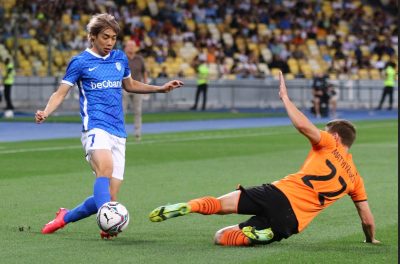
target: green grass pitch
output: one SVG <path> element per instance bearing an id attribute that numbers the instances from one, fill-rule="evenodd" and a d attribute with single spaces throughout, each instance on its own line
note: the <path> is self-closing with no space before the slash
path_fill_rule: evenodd
<path id="1" fill-rule="evenodd" d="M 159 223 L 153 223 L 148 220 L 148 213 L 157 206 L 168 203 L 181 202 L 204 195 L 218 196 L 234 190 L 238 183 L 248 187 L 276 180 L 298 169 L 309 151 L 308 142 L 290 126 L 265 128 L 191 132 L 150 135 L 144 135 L 142 143 L 137 144 L 130 137 L 127 144 L 125 181 L 120 192 L 119 201 L 126 205 L 131 215 L 131 221 L 127 229 L 117 239 L 110 241 L 101 241 L 94 216 L 72 224 L 52 235 L 40 235 L 40 228 L 52 218 L 59 207 L 73 208 L 92 192 L 93 176 L 83 154 L 79 139 L 70 139 L 12 143 L 0 143 L 0 195 L 0 263 L 358 263 L 398 263 L 398 155 L 397 120 L 356 122 L 358 130 L 358 138 L 351 151 L 360 173 L 364 178 L 371 208 L 374 214 L 377 228 L 376 237 L 383 242 L 379 245 L 362 244 L 364 238 L 357 213 L 349 197 L 344 198 L 320 214 L 303 233 L 271 245 L 248 248 L 232 248 L 216 246 L 211 243 L 216 230 L 245 220 L 248 216 L 229 215 L 223 216 L 213 216 L 191 215 Z M 24 231 L 19 231 L 20 226 L 24 227 Z"/>

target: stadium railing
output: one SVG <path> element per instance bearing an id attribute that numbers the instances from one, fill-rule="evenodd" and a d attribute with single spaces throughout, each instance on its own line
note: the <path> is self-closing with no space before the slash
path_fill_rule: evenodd
<path id="1" fill-rule="evenodd" d="M 207 109 L 238 108 L 257 108 L 261 109 L 282 107 L 278 93 L 278 80 L 272 78 L 264 79 L 218 80 L 210 81 L 209 85 L 207 105 Z M 60 79 L 56 77 L 17 77 L 14 85 L 12 97 L 16 108 L 25 111 L 34 111 L 45 106 L 50 95 L 57 89 Z M 355 80 L 337 81 L 336 79 L 335 84 L 339 91 L 338 108 L 357 109 L 374 109 L 378 104 L 382 93 L 383 85 L 383 80 Z M 183 79 L 185 86 L 170 93 L 166 94 L 151 94 L 148 99 L 143 101 L 143 111 L 179 110 L 189 109 L 193 104 L 196 88 L 196 80 Z M 290 96 L 295 103 L 303 109 L 311 107 L 312 93 L 311 87 L 312 83 L 312 79 L 294 79 L 286 81 Z M 76 112 L 79 108 L 79 92 L 77 87 L 73 87 L 65 100 L 57 112 Z M 398 88 L 396 85 L 394 96 L 394 107 L 397 108 Z M 162 84 L 168 79 L 154 79 L 153 84 Z"/>

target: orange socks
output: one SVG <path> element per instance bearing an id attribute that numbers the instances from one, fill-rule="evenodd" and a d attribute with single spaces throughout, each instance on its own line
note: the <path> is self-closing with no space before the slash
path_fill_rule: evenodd
<path id="1" fill-rule="evenodd" d="M 191 212 L 194 212 L 206 215 L 214 214 L 218 213 L 221 209 L 221 205 L 218 199 L 214 197 L 208 196 L 206 197 L 199 198 L 197 199 L 191 200 L 187 203 L 189 204 L 191 208 Z"/>
<path id="2" fill-rule="evenodd" d="M 249 246 L 251 243 L 249 238 L 245 236 L 241 230 L 226 230 L 222 235 L 220 241 L 219 240 L 220 245 L 227 246 Z"/>
<path id="3" fill-rule="evenodd" d="M 216 214 L 221 211 L 221 206 L 220 202 L 217 198 L 209 196 L 198 198 L 199 199 L 190 200 L 188 203 L 191 209 L 191 213 L 198 213 L 206 215 Z M 252 243 L 249 238 L 245 236 L 241 230 L 228 230 L 222 233 L 219 243 L 220 245 L 229 246 L 248 246 Z"/>

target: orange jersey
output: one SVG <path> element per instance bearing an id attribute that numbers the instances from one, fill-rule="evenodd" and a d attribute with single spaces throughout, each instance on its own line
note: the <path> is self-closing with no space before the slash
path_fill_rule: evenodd
<path id="1" fill-rule="evenodd" d="M 333 136 L 325 131 L 321 131 L 321 139 L 319 143 L 313 146 L 302 167 L 297 173 L 291 174 L 280 180 L 272 183 L 285 194 L 290 203 L 298 221 L 298 231 L 300 232 L 317 216 L 319 212 L 347 194 L 348 194 L 354 202 L 367 200 L 367 197 L 363 181 L 356 168 L 353 162 L 351 154 L 346 152 L 342 145 L 338 145 Z"/>

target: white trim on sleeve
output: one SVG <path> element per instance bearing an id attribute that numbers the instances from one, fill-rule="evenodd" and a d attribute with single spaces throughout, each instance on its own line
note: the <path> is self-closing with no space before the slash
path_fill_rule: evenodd
<path id="1" fill-rule="evenodd" d="M 66 80 L 62 80 L 61 83 L 66 84 L 70 86 L 74 86 L 74 84 Z"/>

